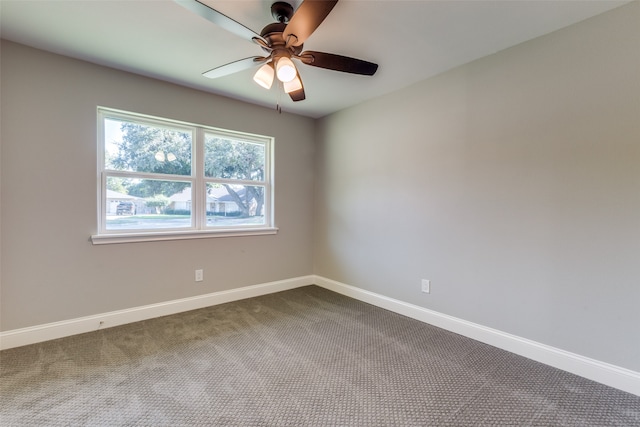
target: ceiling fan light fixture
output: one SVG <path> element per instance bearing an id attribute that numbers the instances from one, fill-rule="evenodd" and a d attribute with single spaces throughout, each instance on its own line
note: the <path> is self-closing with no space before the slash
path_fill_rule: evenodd
<path id="1" fill-rule="evenodd" d="M 302 89 L 302 83 L 299 77 L 296 74 L 296 77 L 292 80 L 288 82 L 284 82 L 283 85 L 284 91 L 288 94 L 295 91 Z"/>
<path id="2" fill-rule="evenodd" d="M 287 57 L 285 56 L 278 59 L 276 65 L 276 74 L 279 80 L 284 83 L 290 82 L 295 79 L 297 75 L 297 71 L 293 62 Z"/>
<path id="3" fill-rule="evenodd" d="M 272 85 L 274 78 L 274 71 L 272 63 L 267 63 L 258 69 L 253 78 L 254 81 L 266 89 L 270 89 Z"/>

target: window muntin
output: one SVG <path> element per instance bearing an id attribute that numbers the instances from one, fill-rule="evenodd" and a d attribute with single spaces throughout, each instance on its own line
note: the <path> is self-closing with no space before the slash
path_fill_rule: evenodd
<path id="1" fill-rule="evenodd" d="M 102 235 L 133 233 L 139 235 L 158 233 L 224 233 L 256 230 L 263 234 L 268 229 L 273 231 L 271 173 L 270 169 L 272 138 L 223 130 L 108 109 L 98 108 L 99 135 L 100 205 L 99 211 L 100 231 L 94 242 Z"/>

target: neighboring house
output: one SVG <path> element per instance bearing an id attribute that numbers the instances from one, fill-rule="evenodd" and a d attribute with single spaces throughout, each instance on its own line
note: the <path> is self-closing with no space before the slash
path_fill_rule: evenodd
<path id="1" fill-rule="evenodd" d="M 117 209 L 118 204 L 125 201 L 134 203 L 136 207 L 136 212 L 143 212 L 145 205 L 143 200 L 137 197 L 121 193 L 111 190 L 107 189 L 106 208 L 106 213 L 109 215 L 116 215 Z"/>
<path id="2" fill-rule="evenodd" d="M 221 187 L 213 187 L 208 189 L 207 200 L 207 212 L 209 212 L 224 215 L 234 213 L 240 211 L 239 207 L 233 200 L 224 187 L 220 186 Z M 177 210 L 191 210 L 191 188 L 187 186 L 184 190 L 169 197 L 169 201 L 168 209 Z M 245 195 L 245 188 L 243 187 L 236 191 L 241 198 Z"/>
<path id="3" fill-rule="evenodd" d="M 167 205 L 167 209 L 174 210 L 186 210 L 191 211 L 191 187 L 187 187 L 182 192 L 176 193 L 169 197 L 169 204 Z"/>
<path id="4" fill-rule="evenodd" d="M 235 213 L 241 210 L 229 194 L 225 187 L 221 186 L 213 187 L 208 188 L 207 201 L 207 213 L 211 212 L 215 214 L 220 214 L 224 215 L 228 214 Z M 236 190 L 237 194 L 243 199 L 245 198 L 245 188 L 244 186 Z"/>

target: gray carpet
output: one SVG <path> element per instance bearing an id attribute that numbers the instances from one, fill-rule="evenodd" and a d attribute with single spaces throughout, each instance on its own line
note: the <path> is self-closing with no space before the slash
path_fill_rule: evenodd
<path id="1" fill-rule="evenodd" d="M 640 397 L 625 393 L 460 336 L 314 286 L 302 288 L 0 352 L 0 426 L 454 426 L 640 426 Z"/>

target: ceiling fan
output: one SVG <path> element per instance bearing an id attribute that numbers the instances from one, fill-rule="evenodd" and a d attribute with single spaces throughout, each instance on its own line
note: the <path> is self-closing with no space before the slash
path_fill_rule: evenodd
<path id="1" fill-rule="evenodd" d="M 266 89 L 270 89 L 275 75 L 293 101 L 301 101 L 305 99 L 304 88 L 298 71 L 292 59 L 297 60 L 307 65 L 348 73 L 371 76 L 377 71 L 378 65 L 367 61 L 335 54 L 313 51 L 303 51 L 303 43 L 318 27 L 333 9 L 338 0 L 304 0 L 295 12 L 289 3 L 278 1 L 272 4 L 271 9 L 272 16 L 278 21 L 268 25 L 258 34 L 229 17 L 197 0 L 175 0 L 180 5 L 227 30 L 241 37 L 252 41 L 262 48 L 267 56 L 252 56 L 217 67 L 202 74 L 209 78 L 217 78 L 241 71 L 262 64 L 254 76 L 254 81 Z"/>

